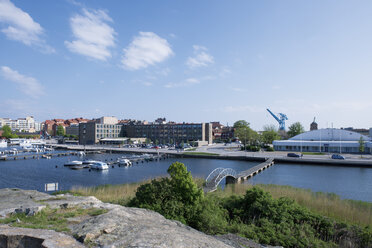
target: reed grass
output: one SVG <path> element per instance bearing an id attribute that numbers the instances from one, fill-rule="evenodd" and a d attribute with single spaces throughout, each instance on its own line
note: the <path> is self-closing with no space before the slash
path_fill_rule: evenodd
<path id="1" fill-rule="evenodd" d="M 302 189 L 288 186 L 265 184 L 255 185 L 268 192 L 275 198 L 286 197 L 291 199 L 300 205 L 316 213 L 344 222 L 364 226 L 368 226 L 372 227 L 372 203 L 360 201 L 342 199 L 337 195 L 333 193 L 314 192 L 310 190 Z M 248 189 L 254 186 L 247 184 L 236 184 L 232 185 L 227 185 L 224 190 L 220 189 L 212 194 L 218 194 L 221 197 L 227 197 L 233 195 L 244 195 L 247 189 Z"/>
<path id="2" fill-rule="evenodd" d="M 69 191 L 61 193 L 71 193 L 78 196 L 94 196 L 98 199 L 104 202 L 112 203 L 116 204 L 125 205 L 134 197 L 138 188 L 143 184 L 150 183 L 152 179 L 149 179 L 144 181 L 136 183 L 124 184 L 112 185 L 106 184 L 108 185 L 102 185 L 94 187 L 74 187 Z M 194 182 L 201 188 L 205 180 L 202 178 L 193 178 Z M 155 180 L 161 179 L 163 177 L 156 177 Z"/>
<path id="3" fill-rule="evenodd" d="M 359 201 L 341 199 L 338 195 L 330 193 L 314 192 L 310 190 L 302 189 L 289 186 L 261 184 L 257 186 L 268 192 L 275 198 L 286 197 L 291 199 L 300 205 L 312 211 L 331 218 L 348 223 L 364 226 L 372 226 L 372 203 Z M 150 179 L 145 181 L 137 183 L 114 185 L 105 185 L 93 187 L 74 187 L 69 191 L 75 195 L 90 196 L 94 196 L 102 201 L 116 204 L 125 205 L 134 197 L 138 187 L 146 183 L 152 182 Z M 249 188 L 254 186 L 247 184 L 234 184 L 232 185 L 228 185 L 222 190 L 221 188 L 214 192 L 208 194 L 214 194 L 220 197 L 228 197 L 234 195 L 244 195 Z M 194 178 L 194 182 L 201 188 L 205 180 L 202 178 Z"/>
<path id="4" fill-rule="evenodd" d="M 116 204 L 125 205 L 130 199 L 134 197 L 138 187 L 145 183 L 149 183 L 151 180 L 147 180 L 139 183 L 124 184 L 116 185 L 104 185 L 93 187 L 73 187 L 70 191 L 71 193 L 83 196 L 94 196 L 98 199 L 102 201 Z"/>

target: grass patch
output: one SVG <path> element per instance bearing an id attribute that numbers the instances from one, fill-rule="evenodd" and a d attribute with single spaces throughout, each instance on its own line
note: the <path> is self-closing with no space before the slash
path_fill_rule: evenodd
<path id="1" fill-rule="evenodd" d="M 352 200 L 342 200 L 338 195 L 331 193 L 313 192 L 309 190 L 286 186 L 265 184 L 255 185 L 268 192 L 276 199 L 282 197 L 286 197 L 292 199 L 300 205 L 308 209 L 321 215 L 326 216 L 339 221 L 362 226 L 372 226 L 372 203 Z M 228 197 L 234 195 L 244 195 L 248 189 L 252 188 L 254 186 L 247 184 L 236 184 L 232 185 L 227 185 L 224 190 L 218 190 L 209 194 L 215 194 L 222 197 Z"/>
<path id="2" fill-rule="evenodd" d="M 112 185 L 106 184 L 108 185 L 102 185 L 94 187 L 73 187 L 69 192 L 76 195 L 85 196 L 94 196 L 101 201 L 116 204 L 125 205 L 130 199 L 134 197 L 138 187 L 145 183 L 149 183 L 151 181 L 149 180 L 143 182 L 137 183 L 126 184 Z"/>
<path id="3" fill-rule="evenodd" d="M 62 196 L 58 196 L 55 198 L 51 198 L 37 201 L 43 203 L 52 201 L 65 200 L 68 198 Z"/>
<path id="4" fill-rule="evenodd" d="M 317 152 L 302 152 L 303 155 L 325 155 L 325 153 Z"/>
<path id="5" fill-rule="evenodd" d="M 198 148 L 192 147 L 194 148 L 188 148 L 184 150 L 188 151 L 194 151 Z"/>
<path id="6" fill-rule="evenodd" d="M 93 187 L 74 187 L 69 191 L 64 193 L 70 193 L 82 196 L 94 196 L 101 201 L 126 206 L 129 201 L 134 197 L 137 191 L 138 187 L 144 184 L 152 182 L 151 180 L 147 180 L 142 182 L 136 183 L 127 184 L 111 185 L 104 185 Z M 206 179 L 200 178 L 193 178 L 194 182 L 199 186 L 197 187 L 202 187 Z M 160 177 L 159 177 L 155 179 L 160 179 Z"/>
<path id="7" fill-rule="evenodd" d="M 196 155 L 211 156 L 218 156 L 220 155 L 216 153 L 200 152 L 183 152 L 183 154 L 190 155 Z"/>
<path id="8" fill-rule="evenodd" d="M 0 219 L 0 224 L 9 224 L 14 227 L 18 227 L 38 229 L 45 229 L 54 230 L 58 232 L 65 232 L 69 233 L 71 231 L 68 227 L 69 221 L 66 219 L 69 218 L 87 215 L 91 216 L 95 216 L 108 212 L 104 209 L 91 208 L 87 209 L 76 208 L 58 209 L 51 209 L 48 207 L 39 212 L 33 216 L 27 216 L 23 213 L 15 214 L 10 215 L 9 217 L 4 219 Z M 21 221 L 17 223 L 17 219 Z"/>

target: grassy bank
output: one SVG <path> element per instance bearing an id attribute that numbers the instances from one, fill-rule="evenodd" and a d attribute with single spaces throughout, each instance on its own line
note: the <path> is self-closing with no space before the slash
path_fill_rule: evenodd
<path id="1" fill-rule="evenodd" d="M 309 190 L 302 189 L 289 186 L 273 185 L 263 185 L 257 185 L 257 186 L 268 192 L 276 199 L 283 197 L 287 197 L 293 200 L 302 206 L 314 212 L 340 221 L 363 226 L 372 226 L 372 203 L 349 200 L 342 200 L 338 195 L 318 192 L 316 193 Z M 143 182 L 117 185 L 105 185 L 94 187 L 75 187 L 70 192 L 77 195 L 90 196 L 94 196 L 102 201 L 117 204 L 125 205 L 134 197 L 138 187 L 151 181 L 148 180 Z M 247 184 L 236 184 L 232 185 L 227 185 L 224 190 L 220 189 L 210 194 L 225 198 L 234 195 L 244 195 L 248 189 L 252 188 L 252 186 Z M 194 183 L 195 181 L 200 188 L 205 180 L 201 178 L 194 178 Z"/>
<path id="2" fill-rule="evenodd" d="M 317 152 L 302 152 L 302 154 L 307 155 L 325 155 L 325 153 Z"/>
<path id="3" fill-rule="evenodd" d="M 183 152 L 183 154 L 190 155 L 196 155 L 211 156 L 218 156 L 220 155 L 216 153 L 200 152 Z"/>
<path id="4" fill-rule="evenodd" d="M 119 204 L 125 206 L 129 201 L 131 199 L 135 196 L 137 190 L 141 185 L 146 184 L 151 182 L 150 178 L 149 180 L 144 181 L 136 183 L 125 184 L 111 185 L 103 185 L 92 187 L 73 187 L 70 191 L 66 191 L 56 192 L 56 194 L 67 193 L 71 193 L 78 196 L 94 196 L 101 201 L 110 203 Z M 194 178 L 194 182 L 201 188 L 204 182 L 204 179 L 200 178 Z"/>
<path id="5" fill-rule="evenodd" d="M 256 185 L 257 186 L 268 192 L 276 199 L 283 197 L 290 198 L 300 205 L 312 211 L 334 219 L 352 224 L 355 224 L 363 226 L 372 226 L 372 203 L 360 201 L 340 199 L 338 195 L 330 193 L 314 192 L 310 190 L 303 189 L 287 186 L 264 184 Z M 222 197 L 228 197 L 232 195 L 244 195 L 247 190 L 253 187 L 253 186 L 246 184 L 236 184 L 234 185 L 227 185 L 224 190 L 219 190 L 212 193 Z"/>

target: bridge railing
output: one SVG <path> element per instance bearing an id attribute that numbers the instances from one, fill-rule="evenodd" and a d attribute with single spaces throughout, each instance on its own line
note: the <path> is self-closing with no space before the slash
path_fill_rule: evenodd
<path id="1" fill-rule="evenodd" d="M 206 186 L 209 187 L 217 187 L 217 186 L 225 177 L 230 176 L 236 178 L 237 174 L 238 173 L 234 170 L 230 168 L 218 168 L 216 169 L 210 173 L 206 180 Z"/>

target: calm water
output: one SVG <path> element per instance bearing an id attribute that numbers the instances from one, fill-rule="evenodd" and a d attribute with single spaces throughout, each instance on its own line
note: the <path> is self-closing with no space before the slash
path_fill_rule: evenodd
<path id="1" fill-rule="evenodd" d="M 71 156 L 69 157 L 56 157 L 48 160 L 44 159 L 37 160 L 33 159 L 9 161 L 0 161 L 0 188 L 13 187 L 43 191 L 45 183 L 59 182 L 60 191 L 69 189 L 73 186 L 92 186 L 104 184 L 118 184 L 142 181 L 147 179 L 165 175 L 168 168 L 171 163 L 177 161 L 184 163 L 191 172 L 193 176 L 205 178 L 212 170 L 218 167 L 232 168 L 238 172 L 245 170 L 257 164 L 256 162 L 210 159 L 194 159 L 188 158 L 182 159 L 171 158 L 164 160 L 135 164 L 130 168 L 120 167 L 111 168 L 107 171 L 72 170 L 62 165 L 69 160 L 79 160 L 78 157 Z M 259 183 L 287 185 L 319 191 L 336 193 L 343 198 L 367 201 L 372 202 L 372 169 L 368 168 L 335 167 L 325 166 L 317 166 L 286 164 L 276 164 L 248 181 L 248 183 L 255 184 Z M 91 159 L 105 161 L 110 161 L 122 156 L 122 154 L 97 154 L 93 155 L 88 155 L 86 159 Z"/>

